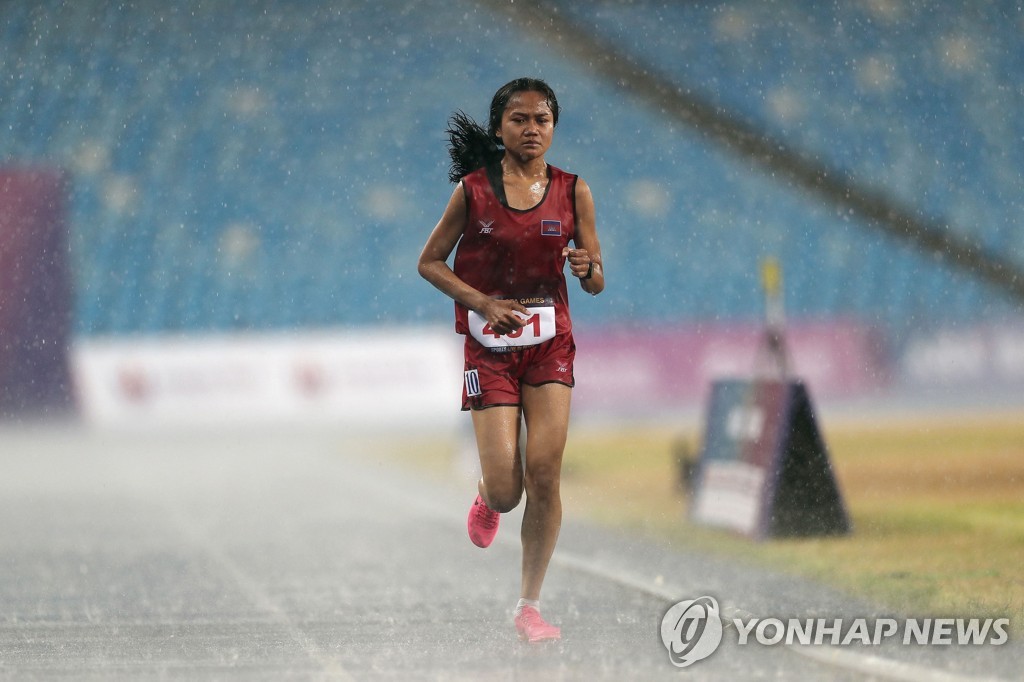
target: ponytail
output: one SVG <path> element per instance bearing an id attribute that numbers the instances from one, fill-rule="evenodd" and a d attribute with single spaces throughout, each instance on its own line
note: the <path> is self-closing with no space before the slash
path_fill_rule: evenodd
<path id="1" fill-rule="evenodd" d="M 459 110 L 451 116 L 446 134 L 449 138 L 449 154 L 451 161 L 449 172 L 449 180 L 453 183 L 457 183 L 466 175 L 480 168 L 494 164 L 503 156 L 504 152 L 492 135 L 463 112 Z"/>

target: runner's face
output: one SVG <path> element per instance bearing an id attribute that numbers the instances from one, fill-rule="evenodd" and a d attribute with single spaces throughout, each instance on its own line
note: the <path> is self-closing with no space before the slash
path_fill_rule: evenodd
<path id="1" fill-rule="evenodd" d="M 545 96 L 539 92 L 523 91 L 512 95 L 503 113 L 501 127 L 497 134 L 508 152 L 514 155 L 521 161 L 527 161 L 544 156 L 551 144 L 554 128 L 553 114 Z"/>

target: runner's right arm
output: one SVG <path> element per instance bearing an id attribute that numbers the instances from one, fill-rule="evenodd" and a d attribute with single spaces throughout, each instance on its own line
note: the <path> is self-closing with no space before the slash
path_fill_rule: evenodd
<path id="1" fill-rule="evenodd" d="M 429 236 L 418 261 L 418 271 L 421 276 L 441 291 L 459 303 L 483 316 L 497 334 L 506 334 L 525 325 L 525 320 L 514 312 L 519 312 L 528 316 L 530 312 L 515 300 L 490 298 L 467 284 L 454 273 L 447 261 L 465 230 L 467 217 L 467 208 L 464 190 L 461 181 L 456 187 L 442 217 Z"/>

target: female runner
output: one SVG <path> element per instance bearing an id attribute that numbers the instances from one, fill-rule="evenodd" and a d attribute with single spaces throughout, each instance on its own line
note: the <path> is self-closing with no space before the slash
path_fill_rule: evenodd
<path id="1" fill-rule="evenodd" d="M 560 470 L 568 429 L 575 352 L 564 268 L 566 263 L 585 291 L 596 296 L 605 284 L 591 192 L 584 180 L 547 164 L 545 159 L 560 114 L 555 92 L 542 80 L 521 77 L 501 87 L 492 99 L 486 131 L 460 111 L 452 117 L 448 131 L 452 164 L 449 176 L 457 185 L 441 218 L 427 240 L 418 263 L 419 274 L 455 301 L 456 332 L 466 335 L 463 410 L 471 410 L 482 474 L 467 523 L 470 539 L 480 547 L 488 547 L 497 532 L 500 514 L 515 509 L 525 491 L 526 503 L 521 529 L 522 555 L 521 597 L 515 609 L 514 623 L 520 639 L 535 642 L 560 638 L 560 629 L 545 622 L 540 614 L 540 591 L 561 525 Z M 523 462 L 519 448 L 521 419 L 528 435 Z M 454 249 L 456 253 L 453 268 L 446 263 Z"/>

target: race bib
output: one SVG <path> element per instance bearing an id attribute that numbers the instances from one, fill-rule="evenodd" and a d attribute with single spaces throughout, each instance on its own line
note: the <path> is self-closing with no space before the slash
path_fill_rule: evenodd
<path id="1" fill-rule="evenodd" d="M 525 325 L 505 335 L 500 335 L 493 331 L 486 319 L 472 310 L 468 311 L 468 319 L 470 334 L 482 345 L 489 348 L 499 348 L 522 347 L 536 345 L 553 338 L 556 334 L 554 306 L 529 307 L 530 314 L 526 315 L 519 313 L 515 313 L 526 321 Z"/>

